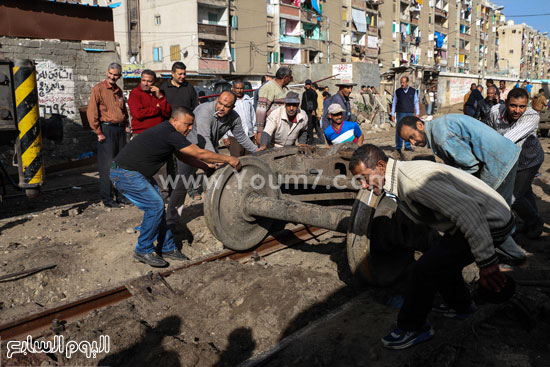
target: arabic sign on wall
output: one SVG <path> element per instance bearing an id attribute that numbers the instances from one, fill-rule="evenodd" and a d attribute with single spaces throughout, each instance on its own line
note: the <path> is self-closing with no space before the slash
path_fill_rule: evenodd
<path id="1" fill-rule="evenodd" d="M 332 67 L 332 75 L 337 75 L 334 79 L 339 79 L 343 81 L 344 82 L 351 82 L 353 78 L 353 68 L 352 64 L 334 64 Z"/>
<path id="2" fill-rule="evenodd" d="M 50 60 L 41 60 L 36 62 L 37 87 L 38 91 L 40 116 L 43 117 L 48 114 L 61 114 L 69 118 L 74 119 L 78 111 L 75 107 L 74 98 L 74 88 L 73 69 L 58 65 Z"/>
<path id="3" fill-rule="evenodd" d="M 449 83 L 449 100 L 450 104 L 464 103 L 464 96 L 470 89 L 471 84 L 477 82 L 477 79 L 469 78 L 450 78 Z"/>
<path id="4" fill-rule="evenodd" d="M 124 64 L 123 67 L 122 74 L 123 78 L 139 78 L 141 77 L 141 73 L 146 69 L 144 65 L 136 64 Z"/>

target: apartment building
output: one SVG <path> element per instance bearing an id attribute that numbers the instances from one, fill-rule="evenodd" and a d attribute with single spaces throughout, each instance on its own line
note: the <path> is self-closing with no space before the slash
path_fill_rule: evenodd
<path id="1" fill-rule="evenodd" d="M 549 40 L 546 33 L 542 34 L 525 24 L 515 24 L 511 20 L 504 26 L 500 27 L 499 32 L 500 47 L 502 58 L 499 62 L 500 66 L 509 70 L 511 76 L 521 79 L 549 79 L 549 74 L 550 61 L 548 57 L 549 47 Z"/>
<path id="2" fill-rule="evenodd" d="M 380 19 L 380 5 L 384 3 L 384 0 L 342 0 L 342 22 L 341 35 L 342 57 L 342 62 L 365 62 L 379 64 L 380 37 L 378 24 Z"/>
<path id="3" fill-rule="evenodd" d="M 298 0 L 267 0 L 267 33 L 268 37 L 267 50 L 268 71 L 273 72 L 281 65 L 306 64 L 336 62 L 340 62 L 342 58 L 342 49 L 340 35 L 342 28 L 340 21 L 340 13 L 341 5 L 340 1 Z"/>
<path id="4" fill-rule="evenodd" d="M 490 71 L 498 69 L 498 53 L 497 28 L 503 18 L 498 7 L 486 0 L 462 0 L 458 1 L 442 0 L 386 0 L 380 7 L 380 16 L 385 22 L 380 32 L 382 36 L 381 58 L 382 70 L 403 65 L 416 65 L 435 66 L 441 71 L 464 73 L 479 73 L 483 69 Z"/>
<path id="5" fill-rule="evenodd" d="M 174 61 L 181 61 L 186 63 L 190 75 L 197 74 L 204 76 L 226 75 L 262 75 L 268 72 L 274 73 L 280 65 L 338 62 L 342 61 L 341 29 L 341 1 L 311 0 L 202 0 L 126 0 L 114 11 L 116 34 L 123 63 L 136 63 L 160 72 L 168 72 Z M 98 0 L 108 2 L 113 0 Z"/>

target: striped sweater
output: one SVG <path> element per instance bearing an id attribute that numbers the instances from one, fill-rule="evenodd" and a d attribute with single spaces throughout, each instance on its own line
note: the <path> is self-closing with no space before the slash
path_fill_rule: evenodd
<path id="1" fill-rule="evenodd" d="M 515 122 L 509 122 L 506 115 L 506 105 L 502 104 L 497 104 L 491 108 L 488 124 L 503 136 L 522 148 L 518 161 L 518 170 L 524 170 L 542 164 L 544 160 L 544 151 L 536 134 L 541 116 L 533 108 L 528 107 L 523 115 Z"/>
<path id="2" fill-rule="evenodd" d="M 495 252 L 494 241 L 503 240 L 508 236 L 513 224 L 513 218 L 509 207 L 503 198 L 489 186 L 477 178 L 463 171 L 447 165 L 426 161 L 397 161 L 389 158 L 385 175 L 384 191 L 399 197 L 399 206 L 408 217 L 416 223 L 423 224 L 438 231 L 451 233 L 457 230 L 461 231 L 470 245 L 471 251 L 479 267 L 484 267 L 498 263 Z"/>

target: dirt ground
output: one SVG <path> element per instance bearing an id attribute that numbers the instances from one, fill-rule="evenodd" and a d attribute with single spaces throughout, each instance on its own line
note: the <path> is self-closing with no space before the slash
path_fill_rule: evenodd
<path id="1" fill-rule="evenodd" d="M 233 366 L 282 344 L 283 348 L 263 363 L 268 366 L 528 366 L 550 366 L 550 360 L 550 224 L 550 161 L 547 157 L 533 186 L 540 213 L 546 224 L 543 237 L 535 241 L 521 238 L 517 241 L 529 254 L 528 265 L 510 272 L 515 278 L 524 281 L 512 301 L 502 305 L 483 305 L 475 316 L 464 322 L 429 316 L 437 333 L 434 341 L 403 351 L 389 351 L 382 348 L 379 339 L 394 326 L 397 313 L 394 302 L 400 293 L 400 286 L 383 289 L 359 286 L 352 280 L 345 252 L 345 236 L 331 233 L 249 264 L 226 261 L 205 264 L 177 272 L 166 279 L 168 286 L 153 276 L 148 280 L 130 284 L 134 297 L 113 306 L 92 312 L 82 320 L 66 325 L 65 340 L 98 340 L 100 335 L 110 335 L 110 352 L 88 359 L 80 352 L 68 359 L 61 354 L 46 356 L 36 365 L 184 366 Z M 48 175 L 41 197 L 32 201 L 14 192 L 0 204 L 0 276 L 54 263 L 56 267 L 24 278 L 0 282 L 0 324 L 75 299 L 102 289 L 124 284 L 151 271 L 149 266 L 133 261 L 132 254 L 138 234 L 135 228 L 141 223 L 142 213 L 133 206 L 116 209 L 103 208 L 98 201 L 98 178 L 96 168 L 91 166 Z M 182 242 L 182 251 L 193 260 L 223 248 L 211 234 L 204 223 L 201 201 L 190 201 L 182 223 L 193 235 L 192 240 Z M 394 129 L 368 129 L 364 141 L 382 146 L 389 152 L 393 143 Z M 16 358 L 7 361 L 3 344 L 2 365 L 21 365 Z M 550 138 L 541 138 L 545 153 L 550 155 Z M 417 149 L 415 153 L 429 153 L 423 149 Z M 174 261 L 172 267 L 182 264 Z"/>

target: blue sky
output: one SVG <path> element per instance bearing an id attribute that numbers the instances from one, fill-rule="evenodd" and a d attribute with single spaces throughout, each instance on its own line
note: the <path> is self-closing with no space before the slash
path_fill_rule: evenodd
<path id="1" fill-rule="evenodd" d="M 546 0 L 492 0 L 493 3 L 498 6 L 504 6 L 503 12 L 507 20 L 514 20 L 516 24 L 525 23 L 542 32 L 550 32 L 550 15 L 533 17 L 520 17 L 522 18 L 514 17 L 510 18 L 509 15 L 516 15 L 537 14 L 550 13 L 550 1 Z"/>

